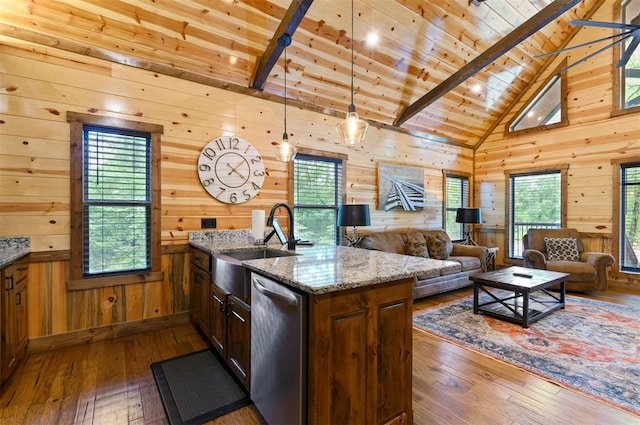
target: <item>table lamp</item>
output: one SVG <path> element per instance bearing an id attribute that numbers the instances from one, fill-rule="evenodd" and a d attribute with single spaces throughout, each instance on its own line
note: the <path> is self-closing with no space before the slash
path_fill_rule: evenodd
<path id="1" fill-rule="evenodd" d="M 357 226 L 369 226 L 370 222 L 369 205 L 365 204 L 344 204 L 339 207 L 338 214 L 338 226 L 344 227 L 349 226 L 353 226 L 353 233 L 352 237 L 347 236 L 348 246 L 355 246 L 360 241 L 357 232 Z"/>
<path id="2" fill-rule="evenodd" d="M 464 223 L 464 229 L 463 233 L 465 238 L 463 244 L 468 245 L 473 245 L 477 246 L 477 244 L 472 238 L 472 231 L 471 229 L 473 224 L 481 223 L 481 213 L 480 208 L 458 208 L 456 215 L 456 223 Z"/>

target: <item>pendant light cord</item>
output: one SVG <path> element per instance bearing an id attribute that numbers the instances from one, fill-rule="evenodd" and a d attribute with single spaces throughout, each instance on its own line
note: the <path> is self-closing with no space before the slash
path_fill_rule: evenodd
<path id="1" fill-rule="evenodd" d="M 287 106 L 287 54 L 287 49 L 285 46 L 284 51 L 284 131 L 285 135 L 287 132 L 287 116 L 286 112 Z"/>
<path id="2" fill-rule="evenodd" d="M 354 106 L 354 45 L 354 41 L 353 37 L 354 33 L 354 1 L 352 0 L 351 3 L 351 60 L 351 105 Z"/>

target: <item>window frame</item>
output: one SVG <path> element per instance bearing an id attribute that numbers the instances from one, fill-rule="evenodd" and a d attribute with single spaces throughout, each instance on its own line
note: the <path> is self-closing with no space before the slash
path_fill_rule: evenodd
<path id="1" fill-rule="evenodd" d="M 629 165 L 640 164 L 640 156 L 635 156 L 629 158 L 619 159 L 611 161 L 613 178 L 613 208 L 612 215 L 613 221 L 612 225 L 613 229 L 612 240 L 612 254 L 615 258 L 615 262 L 610 274 L 616 276 L 637 279 L 639 274 L 633 271 L 622 270 L 620 258 L 621 250 L 621 234 L 622 228 L 621 224 L 622 206 L 622 199 L 621 192 L 622 188 L 621 175 L 622 168 Z"/>
<path id="2" fill-rule="evenodd" d="M 522 263 L 523 259 L 519 257 L 514 257 L 510 255 L 513 250 L 511 245 L 513 236 L 512 223 L 512 213 L 511 180 L 513 176 L 539 175 L 541 174 L 560 173 L 560 206 L 561 210 L 560 215 L 560 227 L 567 227 L 568 187 L 568 174 L 569 164 L 563 164 L 563 165 L 522 169 L 512 170 L 505 170 L 505 250 L 504 263 L 511 265 L 518 265 Z"/>
<path id="3" fill-rule="evenodd" d="M 96 116 L 68 111 L 66 116 L 70 126 L 70 180 L 71 184 L 70 193 L 70 278 L 67 284 L 67 290 L 81 290 L 163 280 L 163 273 L 161 269 L 161 188 L 160 155 L 161 134 L 164 126 L 109 117 Z M 92 277 L 83 275 L 83 257 L 85 251 L 83 233 L 83 200 L 84 178 L 83 153 L 83 137 L 85 125 L 117 129 L 128 131 L 148 133 L 151 139 L 150 144 L 151 162 L 150 166 L 151 190 L 151 213 L 150 270 L 125 272 L 112 275 Z"/>
<path id="4" fill-rule="evenodd" d="M 612 49 L 613 85 L 613 109 L 610 114 L 611 117 L 615 117 L 632 113 L 636 113 L 640 112 L 640 105 L 631 107 L 625 107 L 625 101 L 626 93 L 624 93 L 626 67 L 622 67 L 618 68 L 617 65 L 623 52 L 621 45 L 622 43 L 616 43 Z M 613 16 L 618 18 L 620 23 L 624 21 L 623 3 L 627 3 L 632 0 L 621 0 L 615 3 L 614 8 Z"/>
<path id="5" fill-rule="evenodd" d="M 467 208 L 473 205 L 472 200 L 472 174 L 446 170 L 443 170 L 443 186 L 442 217 L 443 229 L 451 236 L 450 229 L 447 228 L 447 213 L 450 209 L 447 205 L 448 196 L 447 189 L 447 182 L 448 178 L 452 178 L 462 180 L 466 180 L 468 187 L 466 203 L 463 198 L 461 208 Z M 460 235 L 464 235 L 464 223 L 458 223 Z M 454 242 L 464 240 L 464 236 L 460 239 L 455 239 Z M 460 195 L 464 198 L 464 188 Z M 456 213 L 458 208 L 456 207 Z"/>
<path id="6" fill-rule="evenodd" d="M 343 245 L 345 235 L 340 231 L 340 227 L 337 224 L 337 219 L 338 207 L 346 202 L 347 174 L 347 163 L 348 155 L 337 153 L 305 148 L 298 148 L 298 152 L 297 155 L 312 157 L 325 158 L 332 161 L 341 162 L 342 172 L 342 189 L 341 187 L 342 198 L 339 203 L 335 208 L 334 220 L 336 228 L 337 241 L 335 241 L 336 245 Z M 288 187 L 288 202 L 292 207 L 295 213 L 296 206 L 294 202 L 295 188 L 295 183 L 294 160 L 288 162 L 287 172 L 290 177 Z"/>
<path id="7" fill-rule="evenodd" d="M 557 128 L 564 127 L 569 125 L 568 114 L 568 104 L 567 100 L 568 92 L 568 85 L 566 72 L 559 72 L 566 67 L 568 62 L 565 57 L 560 64 L 547 78 L 516 114 L 506 123 L 504 131 L 504 136 L 511 136 L 525 134 Z M 519 130 L 510 130 L 515 122 L 521 120 L 521 116 L 526 113 L 535 106 L 535 102 L 541 98 L 549 89 L 552 83 L 557 77 L 560 81 L 560 110 L 561 114 L 560 121 L 550 124 L 541 125 Z"/>

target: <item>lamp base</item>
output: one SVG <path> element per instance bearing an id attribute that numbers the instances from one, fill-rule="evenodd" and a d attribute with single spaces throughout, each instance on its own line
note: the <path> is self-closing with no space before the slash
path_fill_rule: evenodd
<path id="1" fill-rule="evenodd" d="M 358 246 L 361 239 L 358 235 L 358 232 L 356 227 L 354 225 L 353 229 L 353 233 L 351 237 L 348 236 L 350 235 L 346 235 L 347 246 L 350 247 L 356 247 Z"/>
<path id="2" fill-rule="evenodd" d="M 474 241 L 472 237 L 472 233 L 470 229 L 468 228 L 464 231 L 464 235 L 463 235 L 465 239 L 461 244 L 463 245 L 467 245 L 478 246 L 478 244 Z"/>

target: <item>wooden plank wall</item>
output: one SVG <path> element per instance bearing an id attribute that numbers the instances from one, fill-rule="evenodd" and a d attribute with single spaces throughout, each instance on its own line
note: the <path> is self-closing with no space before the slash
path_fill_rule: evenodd
<path id="1" fill-rule="evenodd" d="M 283 104 L 271 102 L 24 42 L 0 37 L 1 110 L 3 115 L 0 125 L 0 236 L 30 236 L 33 253 L 51 253 L 54 259 L 37 261 L 30 266 L 31 279 L 29 293 L 29 335 L 33 338 L 185 312 L 189 304 L 185 256 L 182 252 L 190 231 L 200 231 L 200 217 L 216 217 L 218 229 L 250 228 L 251 209 L 269 210 L 272 205 L 288 199 L 286 166 L 273 158 L 271 142 L 281 139 L 283 120 Z M 163 125 L 165 132 L 162 138 L 162 233 L 164 282 L 70 292 L 66 292 L 69 240 L 69 126 L 65 119 L 66 111 L 99 114 Z M 338 119 L 289 107 L 287 123 L 291 141 L 302 147 L 348 155 L 347 172 L 347 200 L 372 205 L 372 230 L 413 228 L 438 228 L 442 227 L 442 169 L 471 173 L 473 164 L 472 150 L 416 138 L 394 131 L 370 128 L 364 146 L 349 148 L 339 144 L 335 129 Z M 221 135 L 233 133 L 249 141 L 264 155 L 268 175 L 259 195 L 246 204 L 231 206 L 220 203 L 209 196 L 197 180 L 196 165 L 199 152 L 207 142 Z M 377 192 L 377 166 L 381 162 L 424 167 L 428 206 L 424 212 L 412 213 L 375 211 Z"/>
<path id="2" fill-rule="evenodd" d="M 567 218 L 568 226 L 593 235 L 593 248 L 601 247 L 606 253 L 611 251 L 611 244 L 613 217 L 619 211 L 613 204 L 613 167 L 610 161 L 640 157 L 640 115 L 636 113 L 612 117 L 613 105 L 613 52 L 609 50 L 580 65 L 568 70 L 568 110 L 569 126 L 552 130 L 512 136 L 504 136 L 504 127 L 522 107 L 531 94 L 525 95 L 506 118 L 475 152 L 475 196 L 483 214 L 483 224 L 478 238 L 481 243 L 500 247 L 497 263 L 505 263 L 505 192 L 506 182 L 505 171 L 516 171 L 520 169 L 568 164 L 568 205 Z M 588 37 L 583 30 L 569 45 L 575 45 L 611 34 L 604 31 L 589 31 Z M 612 5 L 607 4 L 598 11 L 593 20 L 614 21 Z M 568 58 L 569 64 L 593 52 L 594 47 L 575 50 Z M 638 288 L 640 280 L 618 279 L 623 286 L 632 283 Z M 537 84 L 532 84 L 529 90 L 532 94 L 549 75 L 544 75 Z M 555 63 L 548 68 L 549 73 L 557 67 Z"/>

